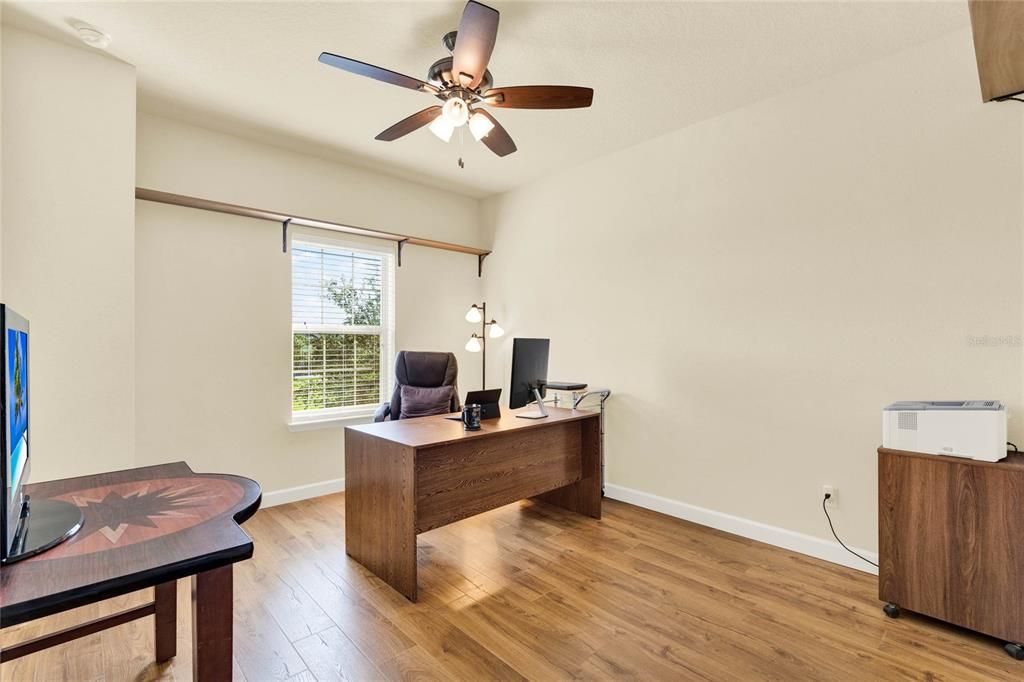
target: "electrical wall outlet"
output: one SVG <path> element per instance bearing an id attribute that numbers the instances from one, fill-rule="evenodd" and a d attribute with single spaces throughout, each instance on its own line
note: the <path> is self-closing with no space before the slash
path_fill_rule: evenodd
<path id="1" fill-rule="evenodd" d="M 827 505 L 831 506 L 835 506 L 837 501 L 837 490 L 834 486 L 828 485 L 824 485 L 822 489 L 822 497 L 829 496 L 826 502 Z"/>

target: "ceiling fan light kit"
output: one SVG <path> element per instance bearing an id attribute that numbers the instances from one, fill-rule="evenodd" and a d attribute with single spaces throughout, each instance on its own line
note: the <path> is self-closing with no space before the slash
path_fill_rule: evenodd
<path id="1" fill-rule="evenodd" d="M 430 124 L 429 129 L 440 139 L 445 142 L 449 142 L 454 131 L 454 126 L 449 120 L 444 117 L 438 117 Z"/>
<path id="2" fill-rule="evenodd" d="M 585 87 L 544 85 L 494 88 L 492 76 L 487 67 L 495 44 L 500 12 L 474 0 L 470 0 L 465 7 L 457 30 L 446 33 L 441 42 L 452 54 L 433 63 L 428 70 L 426 82 L 393 71 L 327 52 L 321 53 L 319 62 L 359 75 L 429 94 L 442 100 L 443 104 L 425 109 L 402 120 L 376 136 L 380 141 L 393 141 L 425 126 L 442 141 L 449 142 L 456 128 L 467 125 L 474 139 L 480 141 L 500 158 L 516 151 L 516 145 L 505 129 L 483 107 L 488 106 L 508 108 L 543 109 L 589 108 L 593 98 L 593 90 Z"/>
<path id="3" fill-rule="evenodd" d="M 451 96 L 445 103 L 442 108 L 442 114 L 455 128 L 465 124 L 468 120 L 469 116 L 469 108 L 464 100 L 457 96 Z"/>
<path id="4" fill-rule="evenodd" d="M 494 123 L 481 112 L 475 112 L 469 120 L 469 126 L 472 136 L 478 141 L 482 140 L 494 127 Z"/>

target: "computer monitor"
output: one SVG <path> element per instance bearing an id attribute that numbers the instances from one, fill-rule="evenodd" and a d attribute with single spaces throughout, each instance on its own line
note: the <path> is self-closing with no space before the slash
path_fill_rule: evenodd
<path id="1" fill-rule="evenodd" d="M 512 410 L 525 406 L 534 401 L 538 403 L 538 410 L 519 414 L 516 417 L 535 419 L 543 418 L 548 416 L 544 407 L 543 398 L 546 392 L 547 373 L 550 339 L 515 338 L 513 342 L 513 351 L 509 405 Z"/>

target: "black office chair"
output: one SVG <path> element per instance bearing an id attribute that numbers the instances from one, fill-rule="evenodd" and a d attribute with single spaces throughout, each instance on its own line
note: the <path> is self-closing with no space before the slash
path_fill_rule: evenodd
<path id="1" fill-rule="evenodd" d="M 446 352 L 399 351 L 396 356 L 395 369 L 395 385 L 390 402 L 381 403 L 374 415 L 374 421 L 379 422 L 389 419 L 398 420 L 402 413 L 401 390 L 402 385 L 427 388 L 446 386 L 453 387 L 448 412 L 456 412 L 461 409 L 457 384 L 458 369 L 455 354 Z"/>

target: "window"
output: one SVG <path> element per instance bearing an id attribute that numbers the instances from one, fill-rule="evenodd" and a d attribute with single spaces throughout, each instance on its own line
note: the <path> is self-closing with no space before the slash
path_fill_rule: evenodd
<path id="1" fill-rule="evenodd" d="M 394 278 L 390 253 L 367 246 L 348 246 L 341 242 L 297 241 L 292 244 L 292 420 L 306 421 L 367 412 L 381 402 L 386 392 L 392 358 Z"/>

